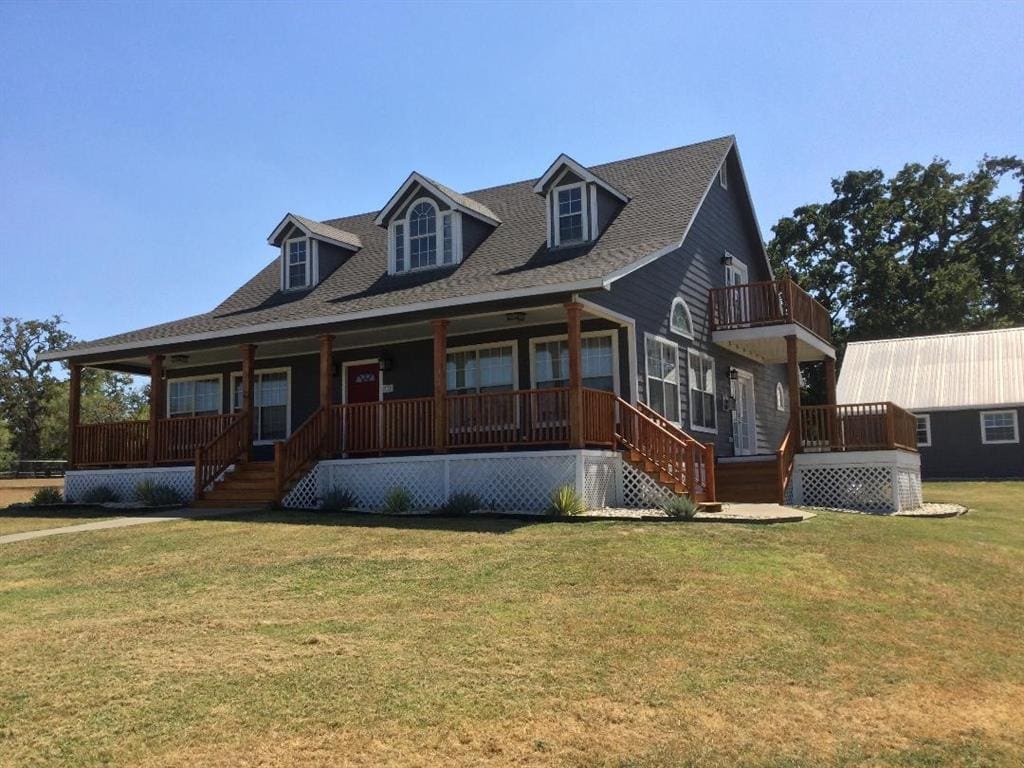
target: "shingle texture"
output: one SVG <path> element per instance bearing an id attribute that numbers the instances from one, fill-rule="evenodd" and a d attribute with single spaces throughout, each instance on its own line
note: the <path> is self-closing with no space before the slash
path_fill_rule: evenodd
<path id="1" fill-rule="evenodd" d="M 362 247 L 309 292 L 281 294 L 277 258 L 210 312 L 81 344 L 69 350 L 73 354 L 88 354 L 90 350 L 110 346 L 155 344 L 171 338 L 201 334 L 241 332 L 248 326 L 330 317 L 343 321 L 349 313 L 393 308 L 398 313 L 404 305 L 441 300 L 458 300 L 499 291 L 536 290 L 604 277 L 682 239 L 720 165 L 735 142 L 732 136 L 596 166 L 589 169 L 631 198 L 595 241 L 579 248 L 548 250 L 546 243 L 544 199 L 532 191 L 533 179 L 463 194 L 503 222 L 457 267 L 396 276 L 387 275 L 387 231 L 374 224 L 375 212 L 329 220 L 319 223 L 358 239 Z"/>
<path id="2" fill-rule="evenodd" d="M 295 214 L 290 214 L 294 219 L 298 221 L 311 233 L 321 237 L 335 240 L 350 245 L 355 248 L 361 248 L 362 244 L 360 238 L 356 235 L 325 223 L 321 223 Z"/>
<path id="3" fill-rule="evenodd" d="M 850 343 L 847 348 L 837 388 L 838 403 L 891 401 L 910 410 L 945 409 L 1024 404 L 1024 327 L 999 330 Z"/>

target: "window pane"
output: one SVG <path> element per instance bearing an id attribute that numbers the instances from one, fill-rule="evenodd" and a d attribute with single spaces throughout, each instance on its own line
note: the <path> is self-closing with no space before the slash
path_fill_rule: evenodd
<path id="1" fill-rule="evenodd" d="M 538 387 L 558 387 L 567 385 L 568 375 L 568 349 L 566 341 L 539 342 L 535 347 L 535 374 Z"/>
<path id="2" fill-rule="evenodd" d="M 648 385 L 649 407 L 660 414 L 665 415 L 664 396 L 664 384 L 658 379 L 648 378 Z"/>
<path id="3" fill-rule="evenodd" d="M 678 374 L 677 353 L 675 348 L 666 344 L 661 344 L 662 370 L 662 378 L 667 382 L 677 385 L 679 378 Z"/>
<path id="4" fill-rule="evenodd" d="M 220 384 L 219 380 L 207 380 L 196 382 L 195 395 L 195 412 L 198 414 L 207 414 L 219 412 Z"/>
<path id="5" fill-rule="evenodd" d="M 307 284 L 306 273 L 306 266 L 304 262 L 299 264 L 293 264 L 289 266 L 288 279 L 288 283 L 289 287 L 302 287 Z"/>
<path id="6" fill-rule="evenodd" d="M 583 239 L 582 218 L 582 188 L 577 187 L 569 189 L 558 190 L 559 241 L 566 242 Z"/>
<path id="7" fill-rule="evenodd" d="M 989 442 L 1002 441 L 1012 441 L 1016 439 L 1016 431 L 1014 427 L 1014 414 L 1010 412 L 1003 412 L 1001 413 L 989 413 L 983 414 L 985 436 L 985 440 Z"/>
<path id="8" fill-rule="evenodd" d="M 255 403 L 257 407 L 278 406 L 283 406 L 287 404 L 287 372 L 259 374 L 255 383 Z"/>
<path id="9" fill-rule="evenodd" d="M 485 389 L 511 389 L 513 385 L 512 349 L 508 347 L 479 350 L 480 388 Z"/>
<path id="10" fill-rule="evenodd" d="M 263 406 L 259 413 L 260 430 L 258 436 L 262 440 L 277 440 L 284 439 L 287 435 L 287 409 L 285 405 Z"/>
<path id="11" fill-rule="evenodd" d="M 395 263 L 396 271 L 405 271 L 404 244 L 404 226 L 398 223 L 395 227 Z"/>
<path id="12" fill-rule="evenodd" d="M 679 421 L 679 415 L 678 411 L 679 401 L 678 386 L 670 383 L 665 383 L 664 387 L 665 409 L 664 416 L 672 421 Z"/>
<path id="13" fill-rule="evenodd" d="M 443 263 L 448 264 L 453 263 L 454 258 L 453 253 L 451 214 L 445 214 L 443 217 Z"/>
<path id="14" fill-rule="evenodd" d="M 416 205 L 409 214 L 410 244 L 410 268 L 416 268 L 435 265 L 437 261 L 436 215 L 433 206 L 425 201 Z"/>
<path id="15" fill-rule="evenodd" d="M 187 382 L 171 381 L 169 384 L 169 415 L 175 415 L 187 413 L 191 413 L 193 409 L 193 382 L 189 381 Z"/>

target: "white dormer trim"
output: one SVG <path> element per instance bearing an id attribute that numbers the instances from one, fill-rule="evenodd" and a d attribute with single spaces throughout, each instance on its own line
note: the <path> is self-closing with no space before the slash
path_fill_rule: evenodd
<path id="1" fill-rule="evenodd" d="M 549 248 L 556 248 L 565 245 L 576 245 L 596 239 L 594 231 L 596 224 L 596 216 L 591 216 L 591 208 L 587 198 L 596 199 L 596 194 L 588 196 L 587 187 L 594 188 L 585 181 L 552 186 L 546 198 L 546 203 L 549 238 Z M 561 243 L 561 233 L 558 196 L 559 192 L 579 188 L 581 192 L 581 211 L 582 219 L 581 223 L 582 239 Z"/>
<path id="2" fill-rule="evenodd" d="M 462 221 L 462 212 L 458 210 L 441 210 L 434 199 L 426 195 L 412 201 L 406 208 L 405 218 L 391 220 L 388 226 L 388 273 L 392 275 L 446 268 L 460 264 L 463 258 Z M 436 219 L 436 263 L 413 268 L 410 264 L 411 252 L 408 212 L 423 202 L 430 204 L 434 210 Z M 452 261 L 445 261 L 444 246 L 444 218 L 450 218 L 452 253 Z M 403 267 L 400 271 L 397 264 L 397 246 L 400 237 L 402 247 Z M 401 226 L 401 236 L 397 233 Z"/>
<path id="3" fill-rule="evenodd" d="M 567 155 L 562 152 L 532 188 L 536 194 L 544 194 L 546 188 L 562 168 L 566 167 L 586 182 L 597 185 L 624 203 L 629 203 L 629 197 L 612 186 Z"/>
<path id="4" fill-rule="evenodd" d="M 357 236 L 351 235 L 353 241 L 351 242 L 335 238 L 320 231 L 313 231 L 298 217 L 288 212 L 267 239 L 269 244 L 278 245 L 280 239 L 289 227 L 295 227 L 307 236 L 316 240 L 320 240 L 353 252 L 360 250 L 361 242 Z M 322 227 L 329 227 L 329 225 L 322 225 Z"/>
<path id="5" fill-rule="evenodd" d="M 281 290 L 287 292 L 302 291 L 307 290 L 319 284 L 319 257 L 317 240 L 306 237 L 292 237 L 283 241 L 280 247 L 281 277 Z M 304 242 L 306 246 L 306 274 L 307 282 L 302 285 L 289 285 L 289 264 L 288 259 L 289 243 Z"/>
<path id="6" fill-rule="evenodd" d="M 433 195 L 438 198 L 452 209 L 480 220 L 493 226 L 498 226 L 501 222 L 496 217 L 464 206 L 454 199 L 429 179 L 414 171 L 388 201 L 374 220 L 375 225 L 382 226 L 394 209 L 413 185 L 418 184 Z"/>

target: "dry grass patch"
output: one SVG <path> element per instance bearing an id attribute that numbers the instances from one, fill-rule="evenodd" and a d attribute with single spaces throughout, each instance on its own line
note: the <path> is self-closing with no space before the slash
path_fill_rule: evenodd
<path id="1" fill-rule="evenodd" d="M 257 765 L 678 766 L 682 765 L 861 766 L 1016 765 L 1024 754 L 1024 524 L 1024 483 L 929 487 L 973 507 L 970 515 L 952 520 L 896 519 L 826 513 L 806 524 L 769 527 L 617 523 L 528 525 L 516 521 L 419 519 L 383 520 L 351 515 L 279 515 L 178 522 L 7 545 L 0 555 L 0 763 L 14 765 Z"/>

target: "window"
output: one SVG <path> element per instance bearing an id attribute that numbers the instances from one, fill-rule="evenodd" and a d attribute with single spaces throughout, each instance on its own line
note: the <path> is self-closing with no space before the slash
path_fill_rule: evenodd
<path id="1" fill-rule="evenodd" d="M 254 439 L 259 442 L 269 442 L 286 439 L 289 433 L 290 409 L 290 370 L 286 368 L 272 370 L 256 371 L 254 375 L 254 399 L 253 432 Z M 241 411 L 242 399 L 242 378 L 240 373 L 232 373 L 232 412 Z"/>
<path id="2" fill-rule="evenodd" d="M 609 391 L 617 391 L 615 346 L 613 333 L 586 333 L 581 340 L 581 365 L 582 383 L 584 387 Z M 568 343 L 566 338 L 533 340 L 532 344 L 533 350 L 533 379 L 535 388 L 552 388 L 568 386 L 569 378 Z"/>
<path id="3" fill-rule="evenodd" d="M 692 428 L 696 430 L 709 431 L 716 431 L 715 386 L 715 378 L 714 361 L 711 357 L 691 350 L 688 355 L 689 369 L 690 419 Z"/>
<path id="4" fill-rule="evenodd" d="M 780 382 L 776 384 L 776 390 L 775 394 L 776 398 L 776 407 L 777 411 L 785 411 L 786 407 L 786 400 L 785 389 L 782 383 Z"/>
<path id="5" fill-rule="evenodd" d="M 727 164 L 726 162 L 723 162 L 719 172 L 719 178 L 720 186 L 724 189 L 728 189 Z"/>
<path id="6" fill-rule="evenodd" d="M 558 222 L 559 242 L 563 244 L 583 240 L 584 229 L 583 224 L 583 185 L 577 185 L 570 187 L 557 190 Z"/>
<path id="7" fill-rule="evenodd" d="M 1004 410 L 1000 411 L 989 411 L 981 413 L 982 444 L 994 444 L 1019 443 L 1019 435 L 1017 415 L 1016 410 Z"/>
<path id="8" fill-rule="evenodd" d="M 685 301 L 681 298 L 677 298 L 673 300 L 670 316 L 670 331 L 690 339 L 694 338 L 692 317 Z"/>
<path id="9" fill-rule="evenodd" d="M 647 397 L 648 406 L 672 422 L 680 423 L 679 402 L 679 371 L 678 348 L 675 343 L 649 335 L 645 337 L 646 357 Z"/>
<path id="10" fill-rule="evenodd" d="M 466 394 L 493 391 L 505 391 L 514 389 L 514 365 L 515 343 L 505 345 L 472 349 L 452 350 L 447 353 L 446 368 L 447 392 L 454 394 Z"/>
<path id="11" fill-rule="evenodd" d="M 168 381 L 167 408 L 168 417 L 179 417 L 218 414 L 221 412 L 221 377 L 217 375 L 208 377 L 196 377 L 185 379 L 172 379 Z"/>
<path id="12" fill-rule="evenodd" d="M 930 415 L 915 415 L 916 423 L 916 444 L 920 447 L 927 447 L 931 445 L 930 419 Z"/>
<path id="13" fill-rule="evenodd" d="M 286 267 L 286 289 L 293 289 L 309 287 L 310 262 L 308 254 L 308 245 L 305 239 L 286 241 L 287 262 Z"/>
<path id="14" fill-rule="evenodd" d="M 416 269 L 437 264 L 437 238 L 436 213 L 433 204 L 426 200 L 415 205 L 411 210 L 409 216 L 409 243 L 410 269 Z"/>
<path id="15" fill-rule="evenodd" d="M 461 262 L 461 214 L 456 211 L 440 211 L 432 199 L 423 198 L 410 205 L 407 218 L 391 222 L 389 244 L 390 266 L 389 270 L 392 274 L 447 265 L 453 265 Z"/>

